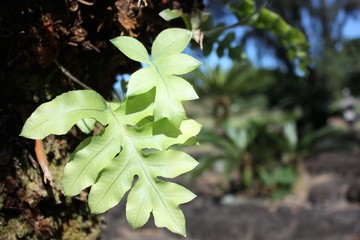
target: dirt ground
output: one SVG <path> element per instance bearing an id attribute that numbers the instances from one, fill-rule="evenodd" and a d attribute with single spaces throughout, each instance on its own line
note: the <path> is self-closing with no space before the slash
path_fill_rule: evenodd
<path id="1" fill-rule="evenodd" d="M 225 196 L 218 204 L 204 196 L 200 196 L 190 203 L 182 206 L 187 220 L 187 239 L 194 240 L 285 240 L 289 239 L 296 240 L 360 240 L 360 154 L 338 153 L 326 153 L 305 160 L 305 172 L 294 189 L 293 193 L 280 202 L 275 203 L 258 199 L 248 199 L 243 196 Z M 133 230 L 127 224 L 124 213 L 124 203 L 106 212 L 105 217 L 107 225 L 102 234 L 102 239 L 113 240 L 168 240 L 185 239 L 179 236 L 172 234 L 165 229 L 155 229 L 152 218 L 144 228 Z"/>

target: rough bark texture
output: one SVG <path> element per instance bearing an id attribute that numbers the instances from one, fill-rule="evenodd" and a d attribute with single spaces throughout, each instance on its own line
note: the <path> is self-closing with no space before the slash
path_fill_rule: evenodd
<path id="1" fill-rule="evenodd" d="M 13 145 L 14 153 L 9 156 L 7 161 L 2 157 L 2 169 L 0 176 L 1 181 L 0 186 L 0 239 L 97 239 L 101 231 L 102 222 L 102 218 L 95 215 L 91 215 L 87 206 L 86 192 L 81 193 L 79 196 L 73 198 L 64 196 L 62 192 L 61 181 L 64 166 L 69 157 L 69 151 L 73 150 L 75 143 L 79 142 L 80 136 L 76 136 L 76 129 L 73 129 L 67 137 L 58 137 L 50 136 L 45 141 L 45 148 L 49 158 L 49 166 L 54 178 L 54 186 L 44 183 L 43 174 L 32 150 L 33 142 L 28 140 L 28 144 L 22 141 L 15 145 Z"/>
<path id="2" fill-rule="evenodd" d="M 90 214 L 87 204 L 86 191 L 74 198 L 64 197 L 61 188 L 61 178 L 64 166 L 67 161 L 69 154 L 84 137 L 74 128 L 68 135 L 60 137 L 49 136 L 45 141 L 51 170 L 54 177 L 54 187 L 44 183 L 43 174 L 35 156 L 33 141 L 18 137 L 24 122 L 33 110 L 43 102 L 50 100 L 62 92 L 83 88 L 69 78 L 69 73 L 107 98 L 111 100 L 116 74 L 130 73 L 139 68 L 139 64 L 128 60 L 110 44 L 108 40 L 119 35 L 129 35 L 137 38 L 149 47 L 155 36 L 162 30 L 170 26 L 183 26 L 181 21 L 164 22 L 157 14 L 165 8 L 174 8 L 189 12 L 194 8 L 201 8 L 201 1 L 193 1 L 111 0 L 92 1 L 80 0 L 31 0 L 17 1 L 5 0 L 0 2 L 0 154 L 0 239 L 98 239 L 102 224 L 101 218 Z"/>

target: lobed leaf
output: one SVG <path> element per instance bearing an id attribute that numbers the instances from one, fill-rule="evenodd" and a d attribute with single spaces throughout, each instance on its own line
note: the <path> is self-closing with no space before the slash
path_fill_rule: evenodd
<path id="1" fill-rule="evenodd" d="M 146 49 L 142 43 L 135 39 L 127 36 L 122 36 L 110 40 L 112 44 L 116 47 L 128 57 L 133 60 L 135 61 L 147 63 L 149 62 L 149 58 L 148 53 Z"/>
<path id="2" fill-rule="evenodd" d="M 173 74 L 178 75 L 185 74 L 192 71 L 197 68 L 200 64 L 196 59 L 188 55 L 184 54 L 175 54 L 165 57 L 164 57 L 159 60 L 155 60 L 153 61 L 156 67 L 161 70 L 162 74 Z"/>
<path id="3" fill-rule="evenodd" d="M 109 162 L 105 168 L 100 172 L 100 167 L 98 178 L 96 182 L 91 189 L 89 196 L 89 204 L 90 208 L 93 213 L 100 213 L 106 211 L 120 202 L 126 192 L 131 188 L 127 203 L 127 218 L 130 224 L 135 228 L 144 225 L 147 221 L 151 212 L 154 214 L 155 222 L 158 226 L 166 227 L 170 230 L 180 234 L 185 235 L 185 219 L 178 205 L 189 201 L 195 197 L 191 192 L 173 183 L 166 183 L 158 179 L 158 177 L 173 178 L 194 168 L 198 164 L 193 158 L 182 152 L 174 150 L 168 148 L 173 145 L 183 143 L 200 131 L 200 125 L 193 120 L 184 121 L 180 129 L 182 133 L 174 139 L 163 134 L 153 135 L 151 123 L 144 126 L 142 130 L 129 126 L 124 121 L 124 117 L 128 118 L 129 116 L 114 115 L 112 123 L 116 123 L 117 127 L 116 130 L 118 135 L 122 136 L 121 147 L 123 149 L 115 159 Z M 153 153 L 147 154 L 143 152 L 144 148 L 156 149 Z M 132 183 L 135 178 L 137 175 L 137 181 L 132 188 Z M 176 194 L 172 191 L 179 191 Z"/>
<path id="4" fill-rule="evenodd" d="M 62 94 L 51 101 L 40 105 L 31 115 L 27 120 L 24 125 L 20 135 L 21 136 L 32 139 L 42 139 L 51 134 L 55 134 L 59 135 L 64 134 L 75 124 L 82 119 L 87 118 L 94 118 L 105 126 L 108 122 L 108 109 L 105 100 L 96 92 L 89 90 L 82 91 L 72 91 Z"/>
<path id="5" fill-rule="evenodd" d="M 188 73 L 198 67 L 200 64 L 197 60 L 185 54 L 181 53 L 189 42 L 191 38 L 191 32 L 183 29 L 166 29 L 154 40 L 152 51 L 152 60 L 148 67 L 139 70 L 131 75 L 128 86 L 127 95 L 129 97 L 142 94 L 147 92 L 156 87 L 156 92 L 154 104 L 154 117 L 155 121 L 165 118 L 169 119 L 175 126 L 179 126 L 181 121 L 186 119 L 185 111 L 182 104 L 185 101 L 199 98 L 198 97 L 193 87 L 184 79 L 176 75 Z"/>
<path id="6" fill-rule="evenodd" d="M 50 134 L 65 134 L 75 123 L 85 132 L 89 133 L 96 119 L 105 127 L 101 134 L 86 138 L 75 150 L 65 167 L 62 181 L 65 195 L 78 195 L 84 189 L 90 186 L 89 205 L 92 213 L 101 213 L 118 204 L 127 192 L 129 192 L 126 210 L 127 220 L 135 228 L 144 225 L 152 213 L 157 227 L 165 227 L 174 232 L 185 236 L 185 219 L 179 205 L 191 200 L 196 196 L 184 187 L 166 180 L 189 171 L 198 164 L 192 157 L 183 152 L 172 149 L 172 145 L 195 144 L 194 137 L 200 130 L 200 124 L 186 117 L 182 102 L 198 97 L 190 83 L 175 75 L 190 72 L 199 65 L 198 61 L 182 52 L 191 39 L 191 32 L 180 29 L 171 29 L 163 31 L 155 40 L 152 51 L 153 57 L 151 62 L 145 47 L 137 40 L 127 37 L 117 37 L 110 41 L 127 56 L 136 61 L 147 63 L 147 67 L 136 72 L 131 76 L 126 99 L 121 103 L 108 103 L 96 92 L 88 90 L 68 92 L 41 106 L 31 115 L 24 125 L 21 136 L 40 140 Z"/>
<path id="7" fill-rule="evenodd" d="M 158 60 L 162 57 L 169 56 L 169 55 L 178 54 L 182 52 L 190 42 L 192 35 L 190 31 L 178 28 L 170 28 L 172 29 L 167 29 L 163 31 L 158 35 L 154 41 L 151 52 L 153 61 L 154 60 Z"/>
<path id="8" fill-rule="evenodd" d="M 62 181 L 63 188 L 66 195 L 73 196 L 79 194 L 84 189 L 94 184 L 100 171 L 109 164 L 109 163 L 120 151 L 121 136 L 118 135 L 116 131 L 116 125 L 110 124 L 105 130 L 103 134 L 97 136 L 93 136 L 86 139 L 77 147 L 71 157 L 70 161 L 66 164 Z"/>

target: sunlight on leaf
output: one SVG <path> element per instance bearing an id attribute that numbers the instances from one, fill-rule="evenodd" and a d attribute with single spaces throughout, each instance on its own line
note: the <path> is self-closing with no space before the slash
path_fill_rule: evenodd
<path id="1" fill-rule="evenodd" d="M 26 122 L 20 135 L 21 136 L 33 139 L 42 139 L 51 134 L 58 134 L 56 135 L 66 134 L 69 129 L 80 120 L 86 118 L 94 118 L 105 126 L 107 123 L 107 105 L 104 99 L 96 92 L 89 90 L 82 91 L 70 91 L 59 96 L 50 102 L 40 105 Z"/>
<path id="2" fill-rule="evenodd" d="M 177 10 L 174 10 L 166 9 L 162 11 L 159 14 L 164 20 L 169 21 L 170 21 L 179 17 L 183 14 L 181 11 Z"/>
<path id="3" fill-rule="evenodd" d="M 152 88 L 156 87 L 156 93 L 154 105 L 154 119 L 158 120 L 165 117 L 169 119 L 174 124 L 178 126 L 182 120 L 186 119 L 185 111 L 182 105 L 182 101 L 197 99 L 198 97 L 193 87 L 184 79 L 176 75 L 188 73 L 198 67 L 200 64 L 197 60 L 188 55 L 181 53 L 191 40 L 191 32 L 183 29 L 167 29 L 160 33 L 154 41 L 152 51 L 152 60 L 148 66 L 139 70 L 131 75 L 128 87 L 127 96 L 132 96 L 141 94 L 151 90 Z M 116 46 L 131 59 L 139 59 L 136 52 L 132 55 L 131 48 L 128 44 L 122 44 L 122 37 L 118 37 Z M 149 63 L 147 61 L 143 63 Z"/>
<path id="4" fill-rule="evenodd" d="M 200 124 L 186 116 L 182 103 L 187 100 L 197 99 L 197 95 L 191 85 L 185 79 L 174 75 L 187 73 L 199 66 L 199 61 L 189 56 L 181 53 L 190 41 L 191 32 L 180 29 L 169 29 L 164 31 L 154 40 L 153 55 L 151 62 L 145 47 L 137 40 L 127 37 L 119 37 L 112 40 L 113 44 L 131 59 L 148 64 L 148 66 L 135 72 L 130 78 L 129 86 L 126 99 L 120 103 L 106 102 L 96 91 L 86 90 L 71 91 L 61 95 L 37 108 L 24 125 L 21 136 L 33 139 L 41 139 L 51 134 L 65 134 L 75 123 L 85 133 L 90 133 L 96 121 L 103 125 L 103 131 L 99 135 L 91 136 L 82 141 L 72 154 L 65 167 L 62 182 L 65 194 L 72 196 L 79 194 L 83 190 L 91 186 L 89 196 L 89 206 L 92 213 L 101 213 L 118 204 L 128 191 L 126 216 L 130 225 L 136 228 L 145 225 L 152 212 L 156 226 L 168 228 L 172 232 L 186 236 L 185 219 L 179 205 L 190 201 L 196 196 L 185 188 L 168 180 L 191 170 L 198 164 L 190 155 L 176 149 L 172 146 L 195 144 L 194 138 L 200 131 Z"/>

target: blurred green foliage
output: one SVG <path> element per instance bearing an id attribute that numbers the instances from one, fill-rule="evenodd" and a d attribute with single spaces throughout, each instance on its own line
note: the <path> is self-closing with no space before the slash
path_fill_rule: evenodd
<path id="1" fill-rule="evenodd" d="M 215 150 L 213 154 L 200 159 L 200 163 L 193 173 L 194 178 L 198 177 L 205 171 L 213 167 L 221 161 L 220 170 L 218 169 L 233 187 L 230 191 L 236 192 L 244 190 L 256 196 L 270 197 L 274 199 L 278 199 L 286 195 L 292 188 L 296 181 L 301 165 L 301 159 L 308 155 L 331 149 L 334 146 L 324 145 L 325 140 L 330 139 L 342 139 L 346 133 L 342 130 L 330 127 L 325 127 L 316 131 L 312 131 L 302 136 L 299 135 L 295 120 L 300 117 L 298 114 L 289 112 L 261 109 L 251 109 L 253 110 L 229 118 L 224 121 L 215 130 L 209 128 L 202 131 L 199 137 L 200 143 L 211 143 Z"/>
<path id="2" fill-rule="evenodd" d="M 287 23 L 281 15 L 269 9 L 266 4 L 258 5 L 251 0 L 229 2 L 228 8 L 238 21 L 230 25 L 219 22 L 216 26 L 210 16 L 202 25 L 204 36 L 203 55 L 208 56 L 215 53 L 220 59 L 225 56 L 231 59 L 231 64 L 225 67 L 221 62 L 213 68 L 208 66 L 203 67 L 193 75 L 193 80 L 198 92 L 211 108 L 213 123 L 206 123 L 199 137 L 200 143 L 210 144 L 214 150 L 200 159 L 200 163 L 193 173 L 194 179 L 210 168 L 219 171 L 230 184 L 229 192 L 245 191 L 256 196 L 269 197 L 273 199 L 281 199 L 291 190 L 301 172 L 303 159 L 312 154 L 339 149 L 356 149 L 356 141 L 351 140 L 345 129 L 336 128 L 327 124 L 328 119 L 337 113 L 337 109 L 331 108 L 335 103 L 332 90 L 340 91 L 348 83 L 343 81 L 345 71 L 348 75 L 346 79 L 358 76 L 356 50 L 360 48 L 355 40 L 343 45 L 343 51 L 328 51 L 333 64 L 314 66 L 315 58 L 311 58 L 309 52 L 310 47 L 303 32 Z M 282 61 L 287 66 L 286 70 L 280 68 L 272 70 L 257 68 L 246 59 L 245 51 L 246 43 L 251 37 L 262 38 L 264 42 L 271 40 L 270 47 L 275 47 L 279 67 Z M 345 84 L 329 85 L 325 76 L 333 77 L 338 76 L 337 82 Z M 235 28 L 240 26 L 246 28 L 245 34 L 239 38 Z M 355 91 L 356 81 L 351 81 Z M 301 69 L 301 74 L 295 73 Z"/>
<path id="3" fill-rule="evenodd" d="M 205 33 L 204 47 L 203 52 L 206 57 L 216 48 L 216 52 L 219 57 L 223 57 L 227 53 L 230 58 L 236 61 L 244 59 L 243 50 L 246 44 L 247 37 L 245 35 L 241 40 L 237 39 L 234 28 L 241 26 L 251 30 L 252 31 L 263 31 L 273 37 L 277 43 L 284 51 L 286 56 L 289 60 L 294 62 L 294 65 L 304 73 L 307 73 L 307 66 L 310 62 L 310 57 L 308 53 L 309 45 L 302 31 L 288 24 L 281 16 L 269 9 L 264 5 L 257 6 L 254 0 L 245 0 L 241 1 L 236 1 L 228 4 L 228 8 L 238 21 L 228 27 L 225 23 L 214 24 L 212 17 L 208 18 L 202 27 Z"/>
<path id="4" fill-rule="evenodd" d="M 359 40 L 340 42 L 336 37 L 341 31 L 340 27 L 347 17 L 339 18 L 336 9 L 344 9 L 347 15 L 351 15 L 358 6 L 349 7 L 349 1 L 336 1 L 329 3 L 322 2 L 317 4 L 307 0 L 302 5 L 296 2 L 239 0 L 222 2 L 232 17 L 227 16 L 220 20 L 214 16 L 197 11 L 185 16 L 171 11 L 167 13 L 167 18 L 182 17 L 186 26 L 193 31 L 194 38 L 199 44 L 206 63 L 216 55 L 220 63 L 214 67 L 204 66 L 193 75 L 193 82 L 205 102 L 204 106 L 210 107 L 213 122 L 205 122 L 204 130 L 200 135 L 200 142 L 213 144 L 214 150 L 201 159 L 199 165 L 194 172 L 193 178 L 210 168 L 218 168 L 232 186 L 236 185 L 239 190 L 247 190 L 257 195 L 279 199 L 286 195 L 295 183 L 298 175 L 302 159 L 311 154 L 337 149 L 353 149 L 356 143 L 345 131 L 328 125 L 329 117 L 340 117 L 339 104 L 342 88 L 349 87 L 356 94 L 360 94 L 360 85 L 356 79 L 360 76 L 360 71 L 358 53 L 360 49 Z M 275 69 L 265 69 L 257 68 L 247 59 L 246 50 L 250 41 L 256 41 L 255 47 L 258 59 L 267 55 L 266 50 L 272 52 Z M 312 48 L 316 56 L 310 56 L 310 43 L 317 43 Z M 304 30 L 316 27 L 315 33 Z M 303 20 L 304 13 L 308 14 L 309 19 Z M 231 60 L 223 65 L 222 59 Z M 303 26 L 307 20 L 309 26 Z M 329 31 L 334 25 L 334 32 Z"/>

